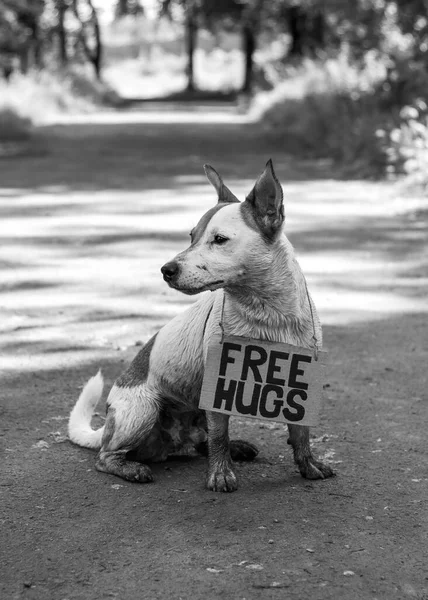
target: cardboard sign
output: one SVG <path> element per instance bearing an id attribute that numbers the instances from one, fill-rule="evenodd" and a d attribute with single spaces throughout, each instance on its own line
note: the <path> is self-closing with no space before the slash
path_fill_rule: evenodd
<path id="1" fill-rule="evenodd" d="M 287 344 L 262 341 L 234 336 L 226 336 L 222 339 L 220 335 L 215 335 L 209 345 L 199 406 L 201 409 L 232 415 L 300 425 L 317 425 L 318 419 L 327 353 L 320 351 L 316 362 L 312 350 Z"/>

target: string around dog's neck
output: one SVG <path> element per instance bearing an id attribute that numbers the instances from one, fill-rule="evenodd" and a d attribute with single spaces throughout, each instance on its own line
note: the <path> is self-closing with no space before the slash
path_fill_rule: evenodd
<path id="1" fill-rule="evenodd" d="M 319 348 L 318 343 L 318 339 L 316 335 L 316 330 L 313 312 L 312 306 L 307 284 L 306 278 L 304 278 L 306 293 L 310 311 L 313 333 L 312 339 L 314 344 L 313 348 L 315 361 L 318 361 L 318 354 Z M 225 293 L 223 289 L 223 294 L 221 311 L 219 325 L 221 332 L 221 344 L 224 341 L 225 333 L 223 322 L 224 315 L 225 301 Z"/>
<path id="2" fill-rule="evenodd" d="M 311 300 L 308 289 L 306 278 L 304 277 L 305 288 L 309 306 L 313 331 L 313 337 L 312 337 L 314 344 L 313 348 L 315 361 L 318 361 L 318 340 L 316 334 L 316 330 L 313 312 Z"/>

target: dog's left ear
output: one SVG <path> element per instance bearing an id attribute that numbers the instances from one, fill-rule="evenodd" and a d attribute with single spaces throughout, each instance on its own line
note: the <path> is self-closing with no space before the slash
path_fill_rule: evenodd
<path id="1" fill-rule="evenodd" d="M 257 180 L 254 187 L 246 199 L 244 204 L 248 203 L 251 208 L 251 211 L 257 225 L 265 236 L 269 239 L 273 239 L 281 227 L 284 221 L 283 192 L 282 188 L 277 178 L 273 168 L 272 160 L 270 159 L 267 163 L 264 170 Z"/>
<path id="2" fill-rule="evenodd" d="M 239 202 L 238 198 L 234 195 L 224 183 L 221 177 L 213 167 L 205 163 L 204 167 L 205 173 L 208 179 L 213 186 L 216 190 L 218 195 L 218 203 L 224 203 Z"/>

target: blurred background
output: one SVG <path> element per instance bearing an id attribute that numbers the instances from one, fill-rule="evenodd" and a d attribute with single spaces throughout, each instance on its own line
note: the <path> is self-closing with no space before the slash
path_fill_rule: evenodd
<path id="1" fill-rule="evenodd" d="M 428 21 L 424 0 L 41 0 L 0 0 L 0 141 L 4 144 L 31 136 L 31 128 L 61 114 L 129 106 L 141 100 L 228 102 L 256 116 L 279 145 L 300 155 L 329 159 L 352 175 L 377 176 L 406 173 L 417 185 L 425 186 L 428 169 L 426 106 L 428 83 Z"/>

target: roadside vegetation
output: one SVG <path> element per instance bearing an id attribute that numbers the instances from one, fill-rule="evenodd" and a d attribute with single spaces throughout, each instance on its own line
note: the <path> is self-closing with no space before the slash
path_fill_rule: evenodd
<path id="1" fill-rule="evenodd" d="M 358 63 L 352 61 L 347 53 L 343 52 L 336 57 L 324 61 L 308 59 L 296 68 L 290 68 L 285 79 L 270 92 L 258 94 L 255 99 L 253 107 L 272 139 L 278 142 L 285 152 L 297 153 L 304 157 L 329 159 L 343 170 L 343 174 L 370 177 L 406 175 L 409 181 L 425 187 L 428 182 L 428 134 L 427 105 L 424 99 L 428 91 L 428 80 L 424 73 L 420 73 L 420 85 L 409 90 L 399 100 L 395 97 L 397 85 L 391 79 L 384 59 L 373 53 L 365 55 L 364 59 Z M 404 73 L 400 83 L 404 86 L 414 83 L 414 73 Z"/>
<path id="2" fill-rule="evenodd" d="M 405 175 L 407 182 L 425 190 L 428 184 L 428 115 L 426 99 L 428 94 L 427 18 L 418 9 L 417 3 L 385 2 L 372 3 L 361 3 L 361 24 L 357 30 L 349 29 L 338 49 L 310 57 L 306 56 L 293 65 L 283 61 L 278 67 L 282 72 L 282 80 L 271 92 L 257 95 L 254 106 L 267 132 L 287 151 L 310 157 L 329 159 L 346 175 L 377 177 Z"/>
<path id="3" fill-rule="evenodd" d="M 0 0 L 0 109 L 0 141 L 13 138 L 22 139 L 31 134 L 31 124 L 41 124 L 49 115 L 121 106 L 136 99 L 203 100 L 235 100 L 241 109 L 251 108 L 259 117 L 266 133 L 282 150 L 305 157 L 327 159 L 345 176 L 382 177 L 403 176 L 424 189 L 428 184 L 428 106 L 428 21 L 423 4 L 417 0 L 360 0 L 350 3 L 322 0 L 127 0 Z"/>

